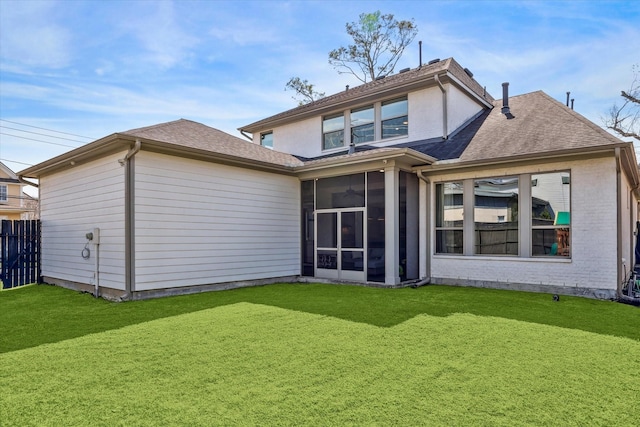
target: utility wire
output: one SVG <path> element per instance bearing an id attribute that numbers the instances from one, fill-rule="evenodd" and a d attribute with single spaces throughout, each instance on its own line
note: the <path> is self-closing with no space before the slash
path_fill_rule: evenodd
<path id="1" fill-rule="evenodd" d="M 78 148 L 77 146 L 73 146 L 71 145 L 58 143 L 47 141 L 31 138 L 15 135 L 0 131 L 0 135 L 4 135 L 33 141 L 45 143 L 54 145 L 67 147 L 74 148 Z"/>
<path id="2" fill-rule="evenodd" d="M 0 128 L 8 129 L 21 132 L 43 136 L 50 138 L 72 141 L 73 142 L 77 142 L 82 144 L 86 144 L 86 142 L 84 141 L 80 141 L 73 139 L 44 134 L 42 133 L 29 131 L 11 127 L 5 126 L 0 125 Z"/>
<path id="3" fill-rule="evenodd" d="M 9 120 L 4 119 L 0 119 L 0 121 L 2 121 L 23 126 L 39 129 L 44 130 L 51 132 L 69 135 L 93 140 L 94 138 L 65 132 L 59 131 L 54 130 L 36 126 L 25 124 Z"/>
<path id="4" fill-rule="evenodd" d="M 24 165 L 29 166 L 33 166 L 33 164 L 26 163 L 18 161 L 11 160 L 2 158 L 0 158 L 0 161 L 9 162 Z"/>

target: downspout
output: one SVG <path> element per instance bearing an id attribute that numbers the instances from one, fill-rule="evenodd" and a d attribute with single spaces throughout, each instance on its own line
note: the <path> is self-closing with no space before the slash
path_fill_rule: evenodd
<path id="1" fill-rule="evenodd" d="M 440 80 L 438 75 L 436 74 L 434 77 L 435 80 L 442 93 L 442 97 L 443 119 L 443 140 L 448 139 L 448 129 L 447 124 L 448 120 L 447 113 L 447 94 L 446 90 Z"/>
<path id="2" fill-rule="evenodd" d="M 253 142 L 253 140 L 252 136 L 248 135 L 243 129 L 240 129 L 240 133 L 251 142 Z"/>
<path id="3" fill-rule="evenodd" d="M 134 146 L 128 151 L 124 158 L 118 160 L 121 166 L 125 166 L 125 299 L 131 299 L 135 290 L 135 277 L 134 273 L 135 263 L 134 255 L 135 255 L 134 247 L 135 241 L 134 234 L 135 212 L 134 208 L 135 196 L 134 191 L 135 185 L 135 161 L 134 156 L 141 150 L 141 143 L 139 139 L 136 139 Z"/>
<path id="4" fill-rule="evenodd" d="M 413 285 L 411 287 L 416 287 L 425 285 L 431 283 L 431 277 L 430 246 L 430 241 L 428 233 L 429 227 L 428 213 L 429 209 L 429 203 L 428 205 L 430 183 L 429 179 L 423 175 L 423 171 L 417 169 L 416 173 L 417 177 L 425 183 L 427 187 L 427 200 L 425 201 L 427 206 L 426 211 L 427 216 L 426 223 L 427 223 L 424 231 L 426 238 L 426 250 L 424 255 L 426 263 L 426 276 L 421 280 Z"/>
<path id="5" fill-rule="evenodd" d="M 617 255 L 616 259 L 617 263 L 617 289 L 616 289 L 618 298 L 622 298 L 622 283 L 626 275 L 626 271 L 623 271 L 622 256 L 622 200 L 621 167 L 621 161 L 620 157 L 621 153 L 620 148 L 616 147 L 614 150 L 616 166 L 616 191 L 617 213 Z"/>

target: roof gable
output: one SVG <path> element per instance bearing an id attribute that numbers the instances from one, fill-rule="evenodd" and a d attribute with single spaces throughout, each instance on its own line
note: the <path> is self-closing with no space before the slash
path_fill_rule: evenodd
<path id="1" fill-rule="evenodd" d="M 280 113 L 245 126 L 239 129 L 242 131 L 253 132 L 270 129 L 281 124 L 306 118 L 350 105 L 354 103 L 369 102 L 375 99 L 382 99 L 399 95 L 404 92 L 437 84 L 433 77 L 437 75 L 442 79 L 451 78 L 456 84 L 461 85 L 478 99 L 489 105 L 495 99 L 452 58 L 444 59 L 408 71 L 402 72 L 369 82 Z"/>

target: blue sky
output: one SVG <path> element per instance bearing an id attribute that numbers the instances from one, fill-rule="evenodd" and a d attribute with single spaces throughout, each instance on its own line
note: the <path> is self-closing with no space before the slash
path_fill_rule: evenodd
<path id="1" fill-rule="evenodd" d="M 108 134 L 182 118 L 192 119 L 240 137 L 236 128 L 296 106 L 292 93 L 283 89 L 290 77 L 298 76 L 315 84 L 318 90 L 331 94 L 358 83 L 353 76 L 338 74 L 327 61 L 330 50 L 350 43 L 344 24 L 358 19 L 359 13 L 379 10 L 402 19 L 414 19 L 420 32 L 395 69 L 418 66 L 418 40 L 423 40 L 423 60 L 452 57 L 473 72 L 476 79 L 496 98 L 501 98 L 501 82 L 509 81 L 512 96 L 541 89 L 564 104 L 567 90 L 575 100 L 575 110 L 601 126 L 601 118 L 633 80 L 632 65 L 640 63 L 640 2 L 584 1 L 554 2 L 501 1 L 268 1 L 24 1 L 0 0 L 0 159 L 16 172 Z"/>

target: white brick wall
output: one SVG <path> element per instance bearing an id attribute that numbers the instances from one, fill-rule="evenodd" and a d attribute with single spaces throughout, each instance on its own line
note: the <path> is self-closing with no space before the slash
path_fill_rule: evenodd
<path id="1" fill-rule="evenodd" d="M 486 170 L 470 173 L 450 174 L 431 177 L 432 184 L 439 181 L 545 172 L 571 169 L 571 243 L 572 259 L 469 256 L 431 255 L 431 276 L 435 278 L 469 281 L 484 281 L 498 283 L 510 283 L 615 290 L 617 286 L 616 184 L 615 161 L 613 157 L 535 165 L 526 167 Z M 435 217 L 432 202 L 431 207 L 431 218 Z M 436 243 L 432 241 L 432 253 Z"/>

